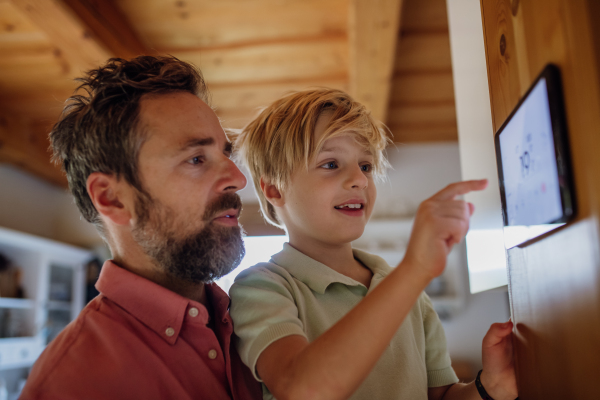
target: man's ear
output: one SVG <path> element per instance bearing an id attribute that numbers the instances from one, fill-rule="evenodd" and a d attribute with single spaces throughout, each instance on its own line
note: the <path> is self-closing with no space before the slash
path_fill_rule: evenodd
<path id="1" fill-rule="evenodd" d="M 283 196 L 279 189 L 275 185 L 265 182 L 261 176 L 260 182 L 260 186 L 263 194 L 269 203 L 276 207 L 282 207 L 285 203 Z"/>
<path id="2" fill-rule="evenodd" d="M 99 214 L 118 225 L 125 225 L 129 224 L 132 214 L 128 207 L 125 205 L 129 203 L 125 197 L 126 195 L 123 189 L 124 181 L 119 181 L 115 176 L 99 172 L 94 172 L 88 176 L 86 184 L 88 194 L 92 202 Z"/>

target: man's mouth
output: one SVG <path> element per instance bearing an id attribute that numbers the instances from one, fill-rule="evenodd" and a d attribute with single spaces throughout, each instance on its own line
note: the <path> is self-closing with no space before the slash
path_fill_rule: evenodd
<path id="1" fill-rule="evenodd" d="M 238 226 L 238 217 L 241 210 L 235 209 L 231 209 L 218 213 L 211 221 L 230 226 Z"/>

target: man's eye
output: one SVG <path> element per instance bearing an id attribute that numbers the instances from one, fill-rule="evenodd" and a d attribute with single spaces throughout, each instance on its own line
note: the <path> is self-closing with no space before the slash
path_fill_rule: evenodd
<path id="1" fill-rule="evenodd" d="M 197 156 L 188 160 L 188 164 L 189 163 L 193 165 L 195 165 L 202 164 L 204 161 L 204 157 L 202 156 Z"/>
<path id="2" fill-rule="evenodd" d="M 336 162 L 332 161 L 325 163 L 321 165 L 322 168 L 329 169 L 336 169 L 338 167 Z"/>

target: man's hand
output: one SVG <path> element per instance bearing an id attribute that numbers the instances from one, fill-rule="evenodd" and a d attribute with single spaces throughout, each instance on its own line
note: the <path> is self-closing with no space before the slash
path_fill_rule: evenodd
<path id="1" fill-rule="evenodd" d="M 518 395 L 514 365 L 512 334 L 513 323 L 509 320 L 507 323 L 496 323 L 491 326 L 483 340 L 482 346 L 483 366 L 483 371 L 480 378 L 483 385 L 488 394 L 493 398 L 497 400 L 507 399 L 514 400 Z"/>
<path id="2" fill-rule="evenodd" d="M 404 261 L 432 279 L 440 275 L 445 268 L 447 256 L 454 244 L 459 243 L 467 233 L 469 226 L 469 220 L 474 210 L 473 204 L 455 198 L 472 191 L 483 190 L 487 185 L 487 179 L 460 182 L 451 184 L 430 198 L 421 203 L 417 212 L 406 254 Z"/>

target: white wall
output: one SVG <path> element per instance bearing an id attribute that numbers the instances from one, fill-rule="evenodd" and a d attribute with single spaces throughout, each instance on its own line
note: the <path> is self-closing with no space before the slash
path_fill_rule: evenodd
<path id="1" fill-rule="evenodd" d="M 87 247 L 93 247 L 102 242 L 94 227 L 82 218 L 68 191 L 54 186 L 26 172 L 8 164 L 0 164 L 0 226 L 47 238 Z"/>
<path id="2" fill-rule="evenodd" d="M 507 284 L 506 259 L 502 231 L 503 226 L 493 134 L 487 75 L 486 61 L 480 4 L 480 0 L 447 0 L 451 49 L 462 175 L 463 179 L 476 179 L 487 178 L 490 183 L 486 191 L 469 194 L 464 197 L 474 204 L 478 212 L 471 218 L 471 230 L 466 238 L 468 263 L 471 277 L 470 283 L 472 293 Z"/>

